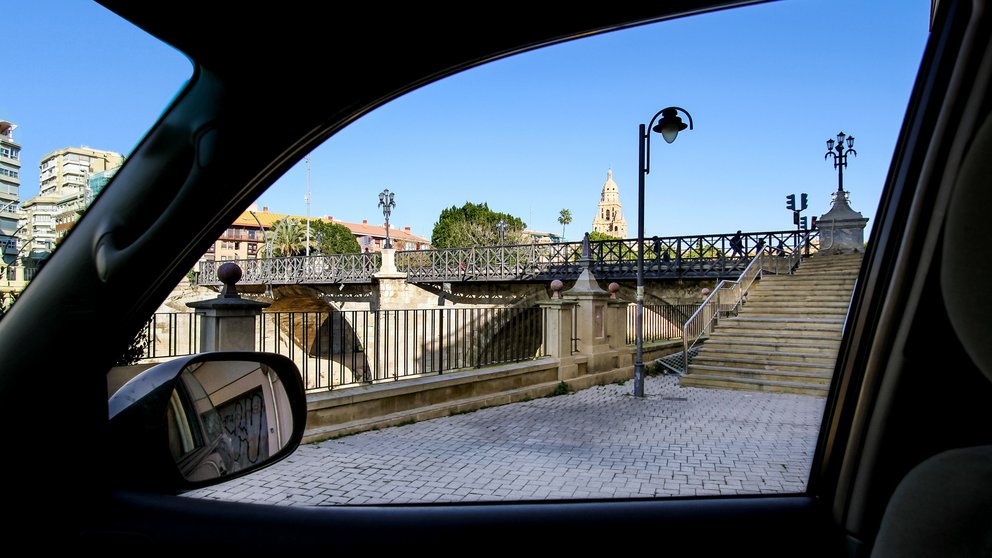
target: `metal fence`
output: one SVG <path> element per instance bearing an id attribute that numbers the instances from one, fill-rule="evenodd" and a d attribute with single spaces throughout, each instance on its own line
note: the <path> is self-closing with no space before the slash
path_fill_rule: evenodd
<path id="1" fill-rule="evenodd" d="M 198 315 L 194 313 L 156 313 L 151 316 L 144 328 L 144 333 L 147 339 L 147 343 L 144 353 L 144 360 L 190 355 L 200 352 L 199 337 L 200 320 Z"/>
<path id="2" fill-rule="evenodd" d="M 683 332 L 683 324 L 700 306 L 696 304 L 644 304 L 642 337 L 644 342 L 650 342 L 681 339 Z M 633 344 L 636 340 L 636 305 L 632 304 L 627 307 L 626 332 L 626 344 Z"/>
<path id="3" fill-rule="evenodd" d="M 540 308 L 439 308 L 404 310 L 309 312 L 265 312 L 257 319 L 255 350 L 283 354 L 295 362 L 301 371 L 307 390 L 332 389 L 342 386 L 371 383 L 540 358 L 547 355 L 546 330 L 547 312 Z M 149 340 L 143 360 L 161 359 L 199 353 L 199 317 L 192 313 L 160 313 L 154 315 L 144 327 Z"/>
<path id="4" fill-rule="evenodd" d="M 221 261 L 206 261 L 200 263 L 196 282 L 201 285 L 217 285 L 221 283 L 217 276 L 217 268 L 226 263 L 235 263 L 242 269 L 243 275 L 240 283 L 247 284 L 343 283 L 356 282 L 368 282 L 374 273 L 378 272 L 381 266 L 381 253 L 355 253 L 351 254 L 317 255 L 269 258 L 256 258 Z"/>
<path id="5" fill-rule="evenodd" d="M 612 239 L 589 242 L 587 254 L 583 242 L 495 246 L 395 252 L 396 270 L 407 274 L 407 280 L 415 282 L 504 281 L 538 281 L 575 278 L 584 267 L 584 259 L 589 258 L 599 278 L 623 279 L 636 277 L 637 239 Z M 790 231 L 744 232 L 737 240 L 733 234 L 713 234 L 646 238 L 644 246 L 645 273 L 650 277 L 736 277 L 753 257 L 761 252 L 788 254 L 800 252 L 806 255 L 817 248 L 819 231 Z M 313 284 L 368 283 L 381 267 L 381 253 L 362 253 L 231 260 L 243 269 L 242 284 Z M 199 264 L 196 281 L 199 285 L 220 285 L 215 271 L 224 261 L 210 261 Z"/>

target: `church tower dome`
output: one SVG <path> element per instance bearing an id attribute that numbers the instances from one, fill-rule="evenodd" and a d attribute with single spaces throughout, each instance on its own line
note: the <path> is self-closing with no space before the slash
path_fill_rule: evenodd
<path id="1" fill-rule="evenodd" d="M 627 238 L 627 225 L 622 210 L 622 205 L 620 201 L 618 186 L 613 178 L 612 168 L 607 171 L 607 180 L 603 185 L 596 215 L 593 222 L 593 231 L 602 233 L 619 238 Z"/>

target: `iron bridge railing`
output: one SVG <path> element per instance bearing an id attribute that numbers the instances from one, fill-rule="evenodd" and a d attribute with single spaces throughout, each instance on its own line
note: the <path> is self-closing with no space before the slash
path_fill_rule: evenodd
<path id="1" fill-rule="evenodd" d="M 584 267 L 586 258 L 591 261 L 593 270 L 600 279 L 636 278 L 637 239 L 590 241 L 588 253 L 584 253 L 583 242 L 462 248 L 396 252 L 396 266 L 398 271 L 406 273 L 408 281 L 423 282 L 492 281 L 574 279 Z M 700 277 L 726 278 L 738 276 L 754 256 L 760 252 L 790 254 L 798 253 L 807 254 L 816 250 L 819 232 L 790 230 L 741 234 L 739 251 L 732 247 L 733 234 L 720 234 L 672 237 L 653 237 L 645 240 L 645 272 L 647 276 Z"/>
<path id="2" fill-rule="evenodd" d="M 197 283 L 201 285 L 221 285 L 216 273 L 219 266 L 226 263 L 234 263 L 241 267 L 243 274 L 240 284 L 285 284 L 352 283 L 366 283 L 371 281 L 373 275 L 378 272 L 381 266 L 381 255 L 377 253 L 356 253 L 351 254 L 317 255 L 219 261 L 200 262 Z"/>
<path id="3" fill-rule="evenodd" d="M 570 280 L 578 276 L 588 261 L 599 279 L 633 279 L 636 275 L 637 239 L 590 241 L 587 250 L 582 242 L 477 247 L 395 252 L 396 270 L 406 274 L 409 282 L 520 281 Z M 716 234 L 670 237 L 652 237 L 645 240 L 645 273 L 647 277 L 735 278 L 741 274 L 757 253 L 780 254 L 809 253 L 816 250 L 819 240 L 819 232 L 790 230 L 741 234 L 739 248 L 734 248 L 734 234 Z M 292 284 L 369 283 L 380 269 L 382 256 L 378 253 L 364 253 L 233 260 L 243 271 L 242 284 Z M 207 261 L 200 264 L 196 282 L 201 285 L 219 285 L 215 270 L 225 262 Z"/>

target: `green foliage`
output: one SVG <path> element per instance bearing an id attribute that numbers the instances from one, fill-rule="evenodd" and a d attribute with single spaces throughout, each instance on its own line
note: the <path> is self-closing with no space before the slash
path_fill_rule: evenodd
<path id="1" fill-rule="evenodd" d="M 558 223 L 562 225 L 562 239 L 566 238 L 565 237 L 565 226 L 572 222 L 572 215 L 569 209 L 561 209 L 558 219 Z"/>
<path id="2" fill-rule="evenodd" d="M 0 319 L 4 318 L 3 317 L 20 295 L 20 291 L 15 291 L 7 293 L 0 292 Z"/>
<path id="3" fill-rule="evenodd" d="M 568 394 L 571 390 L 569 386 L 565 381 L 561 381 L 551 393 L 546 397 L 554 397 Z"/>
<path id="4" fill-rule="evenodd" d="M 298 255 L 305 251 L 305 225 L 298 220 L 287 217 L 274 223 L 272 229 L 272 236 L 273 254 L 276 256 L 291 256 Z"/>
<path id="5" fill-rule="evenodd" d="M 434 226 L 432 234 L 432 243 L 435 248 L 453 248 L 479 246 L 499 246 L 499 236 L 496 225 L 502 218 L 509 226 L 506 235 L 506 244 L 520 244 L 525 243 L 523 232 L 526 225 L 520 218 L 504 213 L 495 212 L 489 209 L 487 203 L 477 204 L 466 202 L 461 208 L 454 206 L 443 210 Z"/>
<path id="6" fill-rule="evenodd" d="M 150 342 L 149 337 L 148 328 L 143 327 L 138 333 L 125 351 L 114 363 L 115 366 L 126 366 L 138 363 L 146 354 Z"/>
<path id="7" fill-rule="evenodd" d="M 360 245 L 350 229 L 343 225 L 314 218 L 310 222 L 311 232 L 310 230 L 311 253 L 316 251 L 322 254 L 334 254 L 357 253 L 361 251 Z"/>
<path id="8" fill-rule="evenodd" d="M 589 233 L 590 241 L 594 241 L 615 240 L 620 237 L 613 236 L 609 234 L 597 231 L 593 231 Z"/>

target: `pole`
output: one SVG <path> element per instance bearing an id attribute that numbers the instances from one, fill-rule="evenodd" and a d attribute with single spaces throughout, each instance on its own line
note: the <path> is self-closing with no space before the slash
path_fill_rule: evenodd
<path id="1" fill-rule="evenodd" d="M 637 257 L 637 273 L 636 292 L 635 337 L 636 353 L 634 367 L 634 397 L 644 397 L 643 346 L 643 311 L 644 289 L 644 218 L 645 176 L 646 172 L 645 159 L 645 146 L 648 139 L 645 124 L 640 124 L 639 132 L 638 212 Z"/>
<path id="2" fill-rule="evenodd" d="M 838 188 L 838 192 L 843 192 L 843 168 L 846 163 L 846 156 L 841 150 L 841 155 L 839 160 L 838 169 L 838 180 L 839 184 Z"/>
<path id="3" fill-rule="evenodd" d="M 310 165 L 311 159 L 310 155 L 306 155 L 306 173 L 307 171 L 306 184 L 307 188 L 305 200 L 307 209 L 306 232 L 306 240 L 305 255 L 310 256 L 310 197 L 311 193 L 310 186 Z"/>

